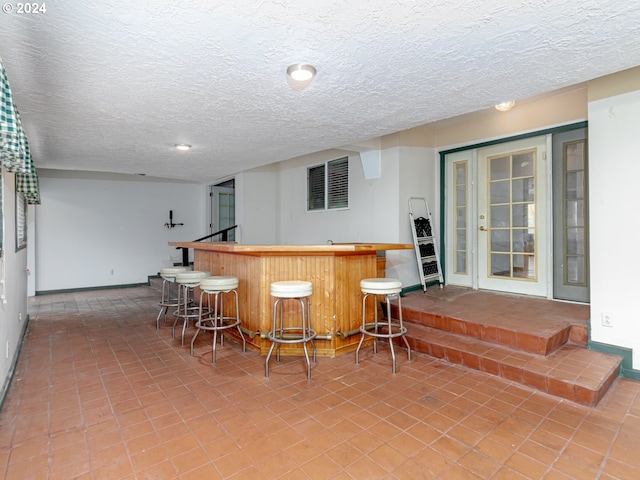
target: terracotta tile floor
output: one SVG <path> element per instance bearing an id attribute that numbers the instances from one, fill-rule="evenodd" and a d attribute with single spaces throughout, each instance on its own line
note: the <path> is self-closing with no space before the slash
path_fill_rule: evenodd
<path id="1" fill-rule="evenodd" d="M 583 407 L 492 376 L 416 353 L 409 364 L 402 354 L 398 356 L 398 374 L 392 376 L 388 351 L 383 345 L 376 356 L 367 348 L 356 367 L 352 353 L 336 358 L 318 358 L 308 382 L 301 358 L 285 358 L 264 377 L 264 358 L 253 352 L 242 353 L 238 344 L 230 340 L 218 350 L 218 365 L 210 364 L 208 336 L 203 335 L 194 357 L 172 337 L 169 324 L 155 331 L 158 291 L 147 287 L 34 297 L 30 304 L 31 320 L 12 385 L 0 414 L 0 470 L 6 479 L 258 479 L 377 479 L 637 479 L 640 466 L 640 382 L 620 378 L 596 408 Z"/>

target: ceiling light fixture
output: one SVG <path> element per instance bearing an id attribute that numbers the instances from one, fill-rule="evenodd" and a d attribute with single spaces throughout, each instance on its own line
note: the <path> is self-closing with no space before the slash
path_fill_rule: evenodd
<path id="1" fill-rule="evenodd" d="M 316 69 L 312 65 L 304 64 L 295 64 L 287 67 L 287 73 L 293 80 L 301 82 L 305 82 L 311 80 L 316 74 Z"/>
<path id="2" fill-rule="evenodd" d="M 175 144 L 175 148 L 180 151 L 186 151 L 190 150 L 191 146 L 192 145 L 184 144 Z"/>
<path id="3" fill-rule="evenodd" d="M 503 102 L 495 105 L 495 107 L 498 111 L 504 112 L 508 111 L 515 106 L 515 102 L 514 100 L 510 100 L 510 101 Z"/>
<path id="4" fill-rule="evenodd" d="M 286 74 L 287 81 L 292 89 L 301 90 L 307 87 L 313 80 L 316 74 L 316 69 L 312 65 L 306 64 L 294 64 L 287 67 Z"/>

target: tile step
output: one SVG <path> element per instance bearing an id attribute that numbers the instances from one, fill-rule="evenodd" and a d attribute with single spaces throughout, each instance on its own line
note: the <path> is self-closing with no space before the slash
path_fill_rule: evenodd
<path id="1" fill-rule="evenodd" d="M 567 343 L 545 357 L 478 339 L 409 322 L 405 322 L 408 331 L 407 338 L 412 349 L 452 363 L 461 365 L 507 379 L 553 395 L 587 406 L 595 406 L 618 377 L 621 360 L 618 356 L 589 350 L 582 346 Z"/>
<path id="2" fill-rule="evenodd" d="M 432 313 L 424 310 L 421 304 L 412 309 L 410 301 L 403 299 L 402 307 L 404 321 L 408 321 L 428 327 L 493 343 L 534 354 L 546 356 L 560 348 L 568 342 L 586 346 L 586 326 L 572 325 L 570 321 L 560 322 L 556 319 L 549 321 L 539 317 L 531 321 L 523 321 L 518 325 L 514 325 L 513 320 L 507 324 L 502 323 L 500 317 L 491 318 L 481 317 L 476 320 L 472 312 L 454 316 L 443 312 Z M 392 316 L 397 319 L 398 313 L 397 304 L 393 304 L 392 309 Z M 536 328 L 529 328 L 534 320 Z"/>

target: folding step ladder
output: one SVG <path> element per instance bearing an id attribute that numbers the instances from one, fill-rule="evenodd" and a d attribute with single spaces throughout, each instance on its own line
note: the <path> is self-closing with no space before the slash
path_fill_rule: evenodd
<path id="1" fill-rule="evenodd" d="M 430 211 L 425 198 L 419 197 L 411 197 L 409 200 L 409 215 L 419 273 L 424 292 L 426 293 L 427 283 L 437 280 L 441 289 L 443 286 L 444 282 L 436 239 L 432 230 L 433 224 Z M 414 207 L 418 207 L 415 215 L 414 212 Z"/>

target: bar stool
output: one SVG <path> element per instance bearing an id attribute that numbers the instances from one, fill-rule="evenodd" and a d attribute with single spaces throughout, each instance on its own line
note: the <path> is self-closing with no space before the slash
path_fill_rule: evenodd
<path id="1" fill-rule="evenodd" d="M 160 310 L 157 317 L 156 324 L 156 329 L 159 329 L 159 322 L 160 318 L 164 313 L 164 320 L 166 324 L 166 315 L 169 307 L 178 307 L 177 291 L 176 296 L 172 297 L 171 294 L 171 288 L 175 283 L 175 275 L 178 273 L 183 273 L 190 270 L 190 267 L 180 266 L 176 267 L 165 267 L 160 270 L 160 275 L 163 280 L 162 285 L 161 301 L 159 302 Z"/>
<path id="2" fill-rule="evenodd" d="M 411 355 L 410 347 L 406 338 L 407 329 L 403 326 L 402 315 L 401 298 L 399 294 L 402 289 L 402 284 L 399 280 L 388 278 L 370 278 L 361 280 L 360 285 L 361 290 L 364 294 L 362 306 L 362 326 L 360 327 L 361 337 L 355 355 L 355 364 L 359 365 L 359 351 L 363 343 L 365 336 L 370 336 L 374 337 L 373 349 L 377 354 L 377 338 L 388 338 L 392 357 L 392 373 L 396 374 L 396 360 L 393 342 L 394 338 L 398 337 L 402 338 L 407 348 L 408 361 L 411 360 L 410 353 Z M 379 322 L 377 310 L 377 295 L 385 295 L 387 322 Z M 366 323 L 366 300 L 370 295 L 374 295 L 375 305 L 374 322 Z M 392 322 L 390 300 L 397 297 L 398 303 L 398 322 Z M 387 329 L 381 333 L 380 328 Z"/>
<path id="3" fill-rule="evenodd" d="M 293 344 L 302 343 L 307 365 L 307 378 L 310 379 L 311 373 L 310 362 L 306 343 L 311 342 L 313 349 L 313 362 L 316 363 L 316 348 L 313 340 L 316 336 L 316 331 L 310 328 L 310 308 L 309 297 L 312 293 L 312 283 L 305 281 L 281 281 L 271 283 L 270 288 L 271 296 L 275 297 L 273 308 L 273 319 L 271 331 L 267 334 L 267 338 L 272 342 L 265 363 L 265 376 L 269 377 L 269 359 L 277 343 L 276 360 L 280 361 L 280 344 Z M 283 306 L 282 302 L 287 299 L 294 299 L 299 301 L 301 313 L 300 325 L 283 326 Z"/>
<path id="4" fill-rule="evenodd" d="M 200 280 L 200 290 L 199 317 L 195 325 L 196 331 L 191 342 L 191 356 L 194 356 L 194 345 L 197 337 L 201 330 L 213 331 L 212 363 L 216 363 L 216 348 L 218 331 L 220 331 L 220 344 L 223 345 L 224 339 L 224 331 L 231 328 L 236 328 L 242 341 L 242 351 L 246 353 L 246 340 L 240 328 L 240 324 L 237 287 L 239 283 L 237 277 L 229 276 L 211 276 Z M 224 316 L 224 294 L 233 293 L 235 298 L 235 316 Z M 203 311 L 203 298 L 207 295 L 208 315 Z M 212 295 L 214 297 L 213 302 L 213 311 L 211 300 Z"/>
<path id="5" fill-rule="evenodd" d="M 210 272 L 200 271 L 189 271 L 175 274 L 175 280 L 178 285 L 178 306 L 174 314 L 176 318 L 173 325 L 172 334 L 172 338 L 175 338 L 175 328 L 179 320 L 183 320 L 181 343 L 184 347 L 184 338 L 187 325 L 190 320 L 196 321 L 200 316 L 200 307 L 190 300 L 196 287 L 198 287 L 201 279 L 210 276 Z"/>

